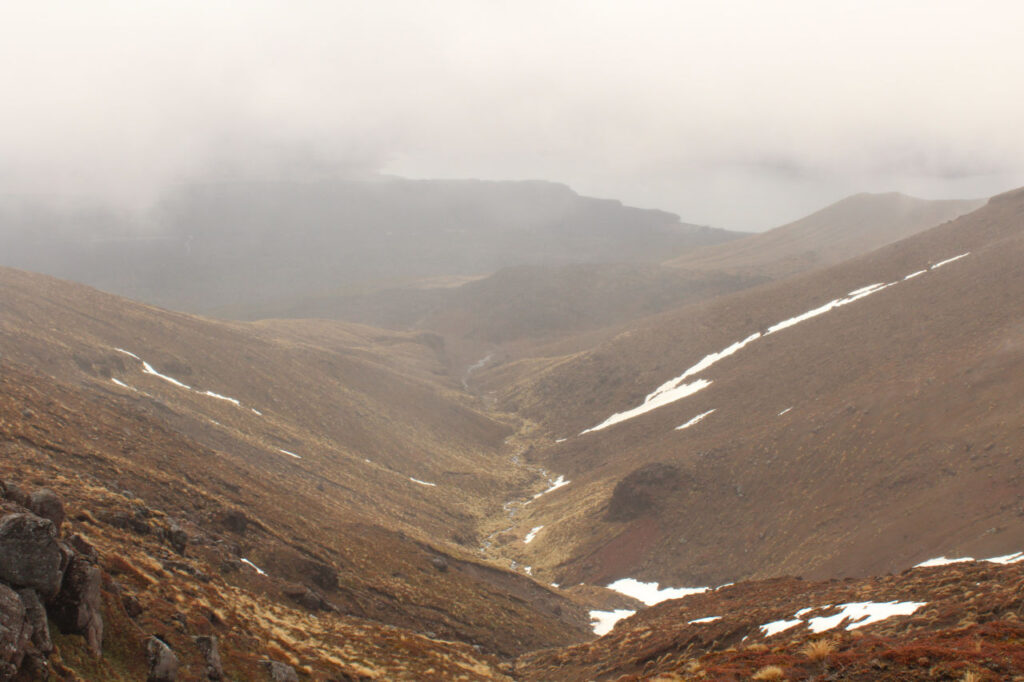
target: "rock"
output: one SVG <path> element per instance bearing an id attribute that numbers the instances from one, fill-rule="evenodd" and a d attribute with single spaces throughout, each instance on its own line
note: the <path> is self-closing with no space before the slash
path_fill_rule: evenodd
<path id="1" fill-rule="evenodd" d="M 44 656 L 49 655 L 53 650 L 53 645 L 49 629 L 46 610 L 36 592 L 30 589 L 23 589 L 18 591 L 19 596 L 25 609 L 26 619 L 32 630 L 31 638 L 36 650 Z"/>
<path id="2" fill-rule="evenodd" d="M 179 554 L 184 556 L 189 539 L 188 535 L 177 523 L 172 521 L 167 532 L 167 539 L 173 549 Z"/>
<path id="3" fill-rule="evenodd" d="M 202 654 L 206 663 L 206 675 L 208 680 L 222 680 L 224 675 L 218 649 L 218 645 L 216 637 L 210 636 L 197 636 L 194 641 Z"/>
<path id="4" fill-rule="evenodd" d="M 93 546 L 81 536 L 77 534 L 73 534 L 68 538 L 67 543 L 75 552 L 88 560 L 92 563 L 98 563 L 99 558 L 97 552 Z"/>
<path id="5" fill-rule="evenodd" d="M 124 594 L 122 597 L 122 604 L 128 616 L 133 619 L 137 618 L 143 612 L 143 608 L 137 598 L 129 594 Z"/>
<path id="6" fill-rule="evenodd" d="M 266 665 L 272 682 L 299 682 L 296 671 L 289 665 L 275 661 L 267 661 Z"/>
<path id="7" fill-rule="evenodd" d="M 157 637 L 151 635 L 146 642 L 149 667 L 147 682 L 175 682 L 179 665 L 178 658 L 168 645 Z"/>
<path id="8" fill-rule="evenodd" d="M 282 590 L 284 595 L 297 603 L 306 609 L 312 611 L 336 611 L 336 608 L 320 594 L 304 585 L 300 584 L 296 585 L 288 585 Z"/>
<path id="9" fill-rule="evenodd" d="M 56 494 L 53 490 L 46 488 L 41 488 L 32 492 L 29 498 L 28 508 L 36 515 L 50 520 L 53 523 L 59 537 L 61 527 L 65 518 L 65 511 L 63 502 Z"/>
<path id="10" fill-rule="evenodd" d="M 13 590 L 5 585 L 0 584 L 0 680 L 6 681 L 14 679 L 31 645 L 32 628 L 26 618 L 25 608 L 18 594 Z"/>
<path id="11" fill-rule="evenodd" d="M 63 551 L 56 539 L 56 529 L 51 521 L 31 514 L 16 513 L 0 518 L 0 579 L 14 587 L 25 587 L 34 589 L 45 599 L 51 598 L 59 591 L 65 563 Z"/>
<path id="12" fill-rule="evenodd" d="M 64 577 L 59 593 L 49 604 L 49 613 L 54 622 L 64 634 L 80 634 L 84 636 L 92 653 L 98 657 L 101 653 L 103 629 L 101 590 L 102 576 L 100 568 L 81 555 L 75 554 L 72 558 Z"/>
<path id="13" fill-rule="evenodd" d="M 29 500 L 29 496 L 18 486 L 10 481 L 4 481 L 4 495 L 5 499 L 9 500 L 23 507 L 28 508 Z"/>
<path id="14" fill-rule="evenodd" d="M 49 667 L 48 658 L 54 648 L 50 634 L 46 611 L 36 592 L 30 589 L 21 589 L 18 593 L 25 609 L 26 621 L 31 631 L 31 645 L 22 663 L 22 676 L 32 679 L 49 679 Z"/>
<path id="15" fill-rule="evenodd" d="M 609 502 L 605 520 L 618 522 L 634 520 L 651 512 L 661 500 L 677 495 L 682 487 L 690 481 L 689 477 L 674 465 L 656 462 L 634 470 L 616 484 Z"/>
<path id="16" fill-rule="evenodd" d="M 446 572 L 448 569 L 448 564 L 446 560 L 441 557 L 436 557 L 436 556 L 431 559 L 431 563 L 435 569 L 441 572 Z"/>

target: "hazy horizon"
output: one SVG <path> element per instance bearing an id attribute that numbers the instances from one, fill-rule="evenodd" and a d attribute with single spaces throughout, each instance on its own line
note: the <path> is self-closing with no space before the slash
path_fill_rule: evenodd
<path id="1" fill-rule="evenodd" d="M 898 191 L 929 199 L 983 197 L 1024 185 L 1024 103 L 1014 84 L 1024 82 L 1024 53 L 1019 48 L 1024 6 L 1008 2 L 932 2 L 924 12 L 916 2 L 745 2 L 715 4 L 648 2 L 627 6 L 611 2 L 435 3 L 199 3 L 36 3 L 0 8 L 0 85 L 7 96 L 0 117 L 0 194 L 38 193 L 89 197 L 142 208 L 174 184 L 213 176 L 281 178 L 387 174 L 428 179 L 544 180 L 566 184 L 579 193 L 677 213 L 684 222 L 756 231 L 787 223 L 854 193 Z"/>

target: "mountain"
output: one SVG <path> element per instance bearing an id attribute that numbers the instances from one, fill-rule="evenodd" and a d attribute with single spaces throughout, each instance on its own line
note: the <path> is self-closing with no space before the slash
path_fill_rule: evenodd
<path id="1" fill-rule="evenodd" d="M 243 317 L 245 308 L 279 302 L 301 305 L 307 297 L 359 293 L 425 278 L 489 274 L 505 266 L 533 264 L 565 264 L 609 261 L 648 262 L 681 255 L 693 247 L 734 239 L 737 233 L 686 224 L 670 213 L 626 207 L 616 201 L 582 197 L 564 185 L 542 182 L 506 182 L 419 180 L 381 177 L 365 180 L 330 180 L 299 182 L 196 182 L 168 191 L 152 209 L 135 216 L 100 207 L 11 199 L 0 205 L 0 264 L 38 271 L 96 286 L 108 291 L 179 310 L 210 312 L 230 307 Z"/>
<path id="2" fill-rule="evenodd" d="M 71 530 L 86 538 L 105 559 L 101 566 L 120 583 L 104 599 L 132 598 L 143 610 L 129 619 L 118 606 L 107 610 L 108 622 L 123 622 L 109 643 L 130 648 L 136 629 L 160 633 L 180 650 L 193 651 L 186 635 L 211 627 L 210 608 L 224 647 L 237 652 L 237 675 L 251 680 L 253 666 L 274 647 L 342 651 L 327 641 L 352 628 L 400 627 L 412 643 L 441 638 L 477 644 L 487 655 L 508 657 L 529 649 L 588 638 L 588 621 L 581 605 L 519 572 L 503 570 L 487 560 L 479 533 L 486 519 L 503 517 L 502 501 L 524 486 L 543 484 L 510 461 L 518 446 L 515 425 L 478 412 L 446 373 L 433 337 L 319 322 L 241 324 L 216 322 L 135 303 L 79 285 L 10 269 L 0 269 L 0 442 L 4 446 L 0 477 L 26 486 L 47 486 L 69 501 Z M 340 624 L 317 626 L 318 636 L 288 634 L 307 627 L 310 614 Z M 167 545 L 174 527 L 188 537 L 188 550 L 178 553 Z M 350 654 L 350 663 L 377 658 L 386 670 L 386 646 L 375 653 Z M 168 619 L 177 612 L 185 619 L 181 631 Z M 270 622 L 282 632 L 269 640 Z"/>
<path id="3" fill-rule="evenodd" d="M 1024 483 L 1020 473 L 1020 387 L 1024 381 L 1024 346 L 1019 312 L 1024 283 L 1019 264 L 1024 256 L 1024 190 L 998 196 L 971 214 L 845 263 L 696 304 L 646 320 L 589 352 L 480 370 L 475 379 L 482 391 L 494 391 L 499 405 L 532 421 L 552 439 L 531 453 L 531 461 L 573 482 L 533 504 L 526 523 L 546 529 L 522 559 L 560 582 L 602 583 L 628 576 L 675 585 L 705 585 L 791 573 L 820 577 L 880 574 L 944 552 L 1004 553 L 1024 545 L 1019 515 Z"/>
<path id="4" fill-rule="evenodd" d="M 900 240 L 975 210 L 984 204 L 986 200 L 925 200 L 893 192 L 881 194 L 860 193 L 842 200 L 795 222 L 721 246 L 711 245 L 691 251 L 671 260 L 669 264 L 677 267 L 779 277 L 794 274 L 811 268 L 832 265 Z"/>

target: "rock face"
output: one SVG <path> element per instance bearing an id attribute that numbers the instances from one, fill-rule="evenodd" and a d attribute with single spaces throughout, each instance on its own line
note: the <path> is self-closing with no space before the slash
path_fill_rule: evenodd
<path id="1" fill-rule="evenodd" d="M 669 495 L 675 494 L 687 478 L 677 467 L 669 464 L 655 462 L 635 470 L 619 481 L 616 485 L 609 503 L 606 520 L 611 521 L 629 521 L 643 516 L 654 509 L 662 499 Z"/>
<path id="2" fill-rule="evenodd" d="M 206 663 L 206 676 L 208 680 L 222 680 L 224 676 L 221 660 L 219 654 L 218 645 L 216 637 L 208 636 L 197 636 L 195 640 L 197 647 L 202 654 Z"/>
<path id="3" fill-rule="evenodd" d="M 26 617 L 26 611 L 21 599 L 15 591 L 4 585 L 0 584 L 0 682 L 6 682 L 14 679 L 31 644 L 32 634 L 32 628 Z"/>
<path id="4" fill-rule="evenodd" d="M 31 514 L 16 513 L 0 518 L 0 580 L 13 587 L 25 587 L 35 589 L 45 600 L 55 596 L 60 589 L 65 559 L 65 555 L 56 538 L 56 529 L 51 521 Z"/>
<path id="5" fill-rule="evenodd" d="M 150 636 L 146 642 L 146 646 L 149 664 L 149 673 L 146 682 L 176 682 L 179 663 L 177 657 L 167 644 L 155 636 Z"/>
<path id="6" fill-rule="evenodd" d="M 101 613 L 101 573 L 99 568 L 83 555 L 75 554 L 70 561 L 59 593 L 52 601 L 50 607 L 50 615 L 62 632 L 84 635 L 92 653 L 98 657 L 101 653 L 103 622 Z"/>

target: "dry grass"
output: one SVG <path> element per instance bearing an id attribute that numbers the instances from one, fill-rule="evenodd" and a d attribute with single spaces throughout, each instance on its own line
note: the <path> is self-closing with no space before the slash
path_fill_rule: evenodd
<path id="1" fill-rule="evenodd" d="M 772 665 L 761 668 L 753 674 L 752 679 L 755 680 L 767 680 L 772 681 L 785 679 L 785 674 L 782 668 L 778 666 Z"/>
<path id="2" fill-rule="evenodd" d="M 982 674 L 972 671 L 966 671 L 961 679 L 961 682 L 981 682 L 984 678 Z"/>
<path id="3" fill-rule="evenodd" d="M 837 645 L 832 639 L 818 639 L 807 643 L 800 649 L 800 653 L 806 657 L 811 661 L 821 661 L 826 659 L 837 650 Z"/>

